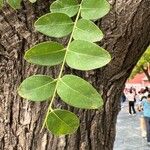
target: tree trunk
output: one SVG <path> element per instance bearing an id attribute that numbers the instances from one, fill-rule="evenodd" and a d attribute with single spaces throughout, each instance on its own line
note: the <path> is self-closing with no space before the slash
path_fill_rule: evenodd
<path id="1" fill-rule="evenodd" d="M 56 103 L 55 107 L 64 107 L 76 113 L 80 118 L 80 127 L 75 134 L 63 137 L 55 137 L 46 131 L 45 129 L 41 134 L 40 131 L 48 104 L 48 102 L 36 103 L 28 102 L 17 95 L 17 88 L 23 79 L 33 74 L 46 74 L 54 77 L 57 76 L 57 71 L 60 67 L 53 68 L 41 67 L 29 64 L 23 59 L 24 51 L 33 45 L 42 41 L 49 40 L 48 38 L 34 31 L 33 24 L 37 17 L 49 11 L 49 2 L 46 0 L 40 0 L 35 4 L 31 4 L 26 0 L 22 4 L 22 9 L 18 11 L 13 10 L 7 6 L 0 11 L 0 58 L 1 62 L 0 67 L 1 74 L 0 75 L 1 88 L 0 90 L 1 94 L 0 119 L 0 149 L 3 150 L 112 150 L 115 138 L 116 129 L 115 128 L 117 116 L 120 109 L 119 104 L 120 94 L 124 86 L 126 80 L 140 57 L 149 45 L 150 41 L 150 0 L 110 0 L 112 7 L 111 12 L 101 20 L 96 23 L 101 27 L 105 34 L 105 37 L 99 44 L 108 50 L 112 56 L 112 61 L 105 67 L 93 71 L 83 72 L 72 70 L 66 67 L 66 72 L 71 72 L 80 76 L 88 80 L 102 93 L 104 101 L 104 107 L 100 110 L 81 110 L 70 107 L 58 101 Z M 66 39 L 60 41 L 65 43 Z"/>
<path id="2" fill-rule="evenodd" d="M 150 77 L 149 70 L 149 66 L 146 68 L 145 69 L 143 65 L 142 68 L 142 69 L 148 80 L 150 83 Z"/>

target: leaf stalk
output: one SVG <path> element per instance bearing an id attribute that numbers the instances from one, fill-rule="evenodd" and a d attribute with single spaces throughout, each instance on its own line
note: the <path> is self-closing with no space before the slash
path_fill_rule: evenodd
<path id="1" fill-rule="evenodd" d="M 65 64 L 68 51 L 69 51 L 69 47 L 73 39 L 73 34 L 75 30 L 77 22 L 79 19 L 81 11 L 81 7 L 82 1 L 81 1 L 78 13 L 77 14 L 74 24 L 73 29 L 71 34 L 66 48 L 66 52 L 63 60 L 59 74 L 57 80 L 53 95 L 51 99 L 51 101 L 48 107 L 48 108 L 44 121 L 40 132 L 42 132 L 42 130 L 44 129 L 49 113 L 49 112 L 53 111 L 52 105 L 55 99 L 58 85 L 59 80 L 61 77 L 62 76 Z"/>

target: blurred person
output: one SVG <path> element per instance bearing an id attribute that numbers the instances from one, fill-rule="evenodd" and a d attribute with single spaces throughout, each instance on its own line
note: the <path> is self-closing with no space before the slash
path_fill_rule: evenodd
<path id="1" fill-rule="evenodd" d="M 150 94 L 149 88 L 147 87 L 146 86 L 143 92 L 144 96 L 146 96 L 147 98 L 148 94 Z"/>
<path id="2" fill-rule="evenodd" d="M 129 93 L 126 94 L 126 98 L 128 99 L 129 103 L 129 115 L 131 115 L 133 110 L 133 114 L 134 116 L 136 114 L 135 107 L 135 91 L 131 88 L 130 87 Z"/>
<path id="3" fill-rule="evenodd" d="M 143 112 L 143 104 L 142 104 L 144 100 L 145 102 L 146 98 L 147 97 L 140 99 L 137 103 L 137 109 L 139 113 L 138 112 L 139 116 L 140 124 L 141 135 L 144 139 L 146 136 L 146 126 Z"/>
<path id="4" fill-rule="evenodd" d="M 144 117 L 146 126 L 147 142 L 150 147 L 150 94 L 148 94 L 147 99 L 142 102 L 143 108 Z"/>
<path id="5" fill-rule="evenodd" d="M 123 109 L 124 105 L 123 103 L 126 101 L 126 97 L 123 91 L 120 98 L 121 109 L 122 107 Z"/>

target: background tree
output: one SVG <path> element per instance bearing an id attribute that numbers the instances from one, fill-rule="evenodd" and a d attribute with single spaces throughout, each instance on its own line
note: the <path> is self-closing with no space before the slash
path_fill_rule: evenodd
<path id="1" fill-rule="evenodd" d="M 150 48 L 149 46 L 138 62 L 132 72 L 131 77 L 131 78 L 135 78 L 134 77 L 136 74 L 144 72 L 148 80 L 150 81 Z"/>
<path id="2" fill-rule="evenodd" d="M 82 77 L 90 82 L 96 88 L 101 92 L 104 100 L 104 105 L 102 110 L 81 110 L 70 107 L 59 101 L 59 100 L 55 103 L 56 107 L 63 107 L 72 111 L 78 115 L 80 119 L 80 127 L 75 134 L 63 137 L 55 137 L 45 130 L 40 133 L 41 126 L 48 104 L 42 103 L 33 103 L 22 100 L 17 94 L 17 88 L 23 79 L 33 74 L 42 73 L 56 77 L 59 66 L 56 68 L 48 68 L 35 66 L 25 62 L 23 58 L 25 50 L 39 42 L 51 39 L 36 32 L 33 27 L 33 24 L 38 17 L 47 12 L 49 12 L 49 2 L 46 0 L 40 0 L 33 4 L 30 3 L 26 0 L 22 1 L 22 8 L 16 12 L 8 6 L 5 6 L 0 13 L 0 50 L 1 68 L 0 66 L 1 85 L 0 89 L 1 93 L 0 122 L 0 149 L 7 149 L 11 150 L 15 149 L 22 150 L 77 150 L 112 150 L 116 132 L 115 127 L 118 113 L 120 109 L 119 104 L 120 93 L 124 87 L 126 80 L 129 76 L 133 68 L 150 43 L 150 2 L 147 0 L 130 0 L 126 1 L 118 0 L 110 0 L 112 7 L 111 12 L 101 20 L 97 21 L 97 25 L 101 26 L 105 34 L 105 37 L 99 44 L 108 50 L 112 56 L 112 61 L 105 67 L 87 72 L 82 72 L 70 69 L 66 66 L 65 72 L 73 73 Z M 64 39 L 59 41 L 65 44 L 67 40 L 65 37 Z"/>

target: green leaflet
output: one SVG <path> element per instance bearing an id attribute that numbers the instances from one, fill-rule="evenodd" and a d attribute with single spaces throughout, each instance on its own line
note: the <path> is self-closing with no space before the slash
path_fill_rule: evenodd
<path id="1" fill-rule="evenodd" d="M 93 86 L 86 81 L 79 77 L 72 75 L 66 75 L 62 77 L 58 82 L 57 92 L 59 96 L 60 96 L 63 101 L 72 106 L 80 108 L 91 109 L 96 109 L 102 106 L 103 105 L 103 101 L 99 93 L 95 90 Z"/>
<path id="2" fill-rule="evenodd" d="M 4 0 L 0 0 L 0 10 L 2 8 L 4 4 Z"/>
<path id="3" fill-rule="evenodd" d="M 15 9 L 19 9 L 21 5 L 20 5 L 22 0 L 7 0 L 7 2 L 11 7 Z"/>
<path id="4" fill-rule="evenodd" d="M 58 12 L 66 14 L 70 17 L 74 16 L 78 11 L 79 9 L 79 5 L 77 0 L 58 0 L 54 2 L 53 2 L 50 7 L 51 12 Z"/>
<path id="5" fill-rule="evenodd" d="M 34 25 L 36 30 L 48 36 L 55 37 L 63 37 L 67 35 L 72 31 L 74 23 L 72 21 L 70 17 L 65 14 L 61 13 L 49 13 L 45 15 L 44 15 L 38 19 L 35 23 L 35 25 Z"/>
<path id="6" fill-rule="evenodd" d="M 81 15 L 84 19 L 88 19 L 93 20 L 101 18 L 106 15 L 109 11 L 110 9 L 110 4 L 106 1 L 108 0 L 83 0 L 82 5 L 81 11 Z"/>
<path id="7" fill-rule="evenodd" d="M 49 66 L 53 66 L 59 64 L 63 61 L 65 53 L 65 49 L 64 48 L 61 44 L 54 42 L 45 42 L 38 44 L 33 47 L 30 49 L 25 53 L 25 57 L 24 57 L 28 62 L 41 65 Z"/>
<path id="8" fill-rule="evenodd" d="M 34 3 L 38 0 L 28 0 L 32 3 Z"/>
<path id="9" fill-rule="evenodd" d="M 74 133 L 77 129 L 79 125 L 79 120 L 77 116 L 71 112 L 66 110 L 56 109 L 49 113 L 48 118 L 46 123 L 47 127 L 51 133 L 52 132 L 54 135 L 61 136 L 59 135 L 64 135 Z"/>
<path id="10" fill-rule="evenodd" d="M 54 91 L 56 83 L 56 81 L 54 81 L 51 77 L 43 75 L 34 75 L 24 80 L 19 87 L 18 90 L 19 95 L 24 98 L 29 100 L 36 101 L 42 101 L 46 100 L 51 97 Z"/>
<path id="11" fill-rule="evenodd" d="M 67 64 L 72 68 L 80 70 L 90 70 L 94 69 L 99 68 L 106 65 L 106 64 L 110 62 L 111 58 L 110 54 L 105 50 L 97 45 L 93 43 L 91 43 L 87 41 L 75 40 L 70 44 L 66 59 Z"/>
<path id="12" fill-rule="evenodd" d="M 76 40 L 85 40 L 90 42 L 94 42 L 99 41 L 103 38 L 103 34 L 101 30 L 91 21 L 83 19 L 80 19 L 77 23 L 76 28 L 75 26 L 75 31 L 73 33 L 73 38 Z"/>

